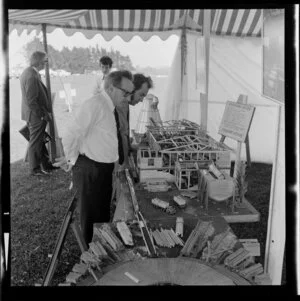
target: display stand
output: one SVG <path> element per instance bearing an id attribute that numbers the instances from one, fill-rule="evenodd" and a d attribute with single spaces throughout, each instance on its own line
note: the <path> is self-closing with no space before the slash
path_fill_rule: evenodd
<path id="1" fill-rule="evenodd" d="M 255 107 L 251 105 L 247 104 L 247 95 L 240 95 L 236 103 L 229 101 L 227 102 L 223 116 L 218 133 L 221 134 L 220 142 L 224 143 L 225 138 L 228 137 L 233 139 L 237 141 L 237 145 L 235 165 L 233 177 L 236 177 L 237 171 L 239 164 L 240 160 L 242 143 L 245 143 L 246 148 L 247 162 L 248 166 L 251 166 L 250 149 L 248 133 L 250 128 L 253 117 L 255 111 Z"/>
<path id="2" fill-rule="evenodd" d="M 88 250 L 87 246 L 84 240 L 80 229 L 79 228 L 78 224 L 74 221 L 73 214 L 75 210 L 77 200 L 75 196 L 74 196 L 70 203 L 62 224 L 60 230 L 56 243 L 55 248 L 46 272 L 43 282 L 42 286 L 49 286 L 53 277 L 56 267 L 58 259 L 61 253 L 69 226 L 71 225 L 73 231 L 80 248 L 81 252 Z"/>

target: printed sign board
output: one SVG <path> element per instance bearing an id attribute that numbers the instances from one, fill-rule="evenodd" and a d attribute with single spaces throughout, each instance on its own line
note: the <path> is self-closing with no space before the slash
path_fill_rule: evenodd
<path id="1" fill-rule="evenodd" d="M 251 105 L 247 104 L 242 104 L 230 101 L 227 101 L 225 109 L 219 129 L 218 133 L 225 136 L 233 139 L 240 142 L 245 142 L 251 123 L 255 109 L 255 107 Z"/>

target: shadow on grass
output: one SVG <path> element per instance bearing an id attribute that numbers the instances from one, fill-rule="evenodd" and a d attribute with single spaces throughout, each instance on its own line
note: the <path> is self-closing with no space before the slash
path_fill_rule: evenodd
<path id="1" fill-rule="evenodd" d="M 53 252 L 58 233 L 69 203 L 72 197 L 72 192 L 68 189 L 71 181 L 71 175 L 61 170 L 56 170 L 52 172 L 50 176 L 37 177 L 29 176 L 29 170 L 27 165 L 21 160 L 11 164 L 11 286 L 31 286 L 37 283 L 41 283 L 51 258 L 47 256 Z M 52 283 L 52 286 L 64 281 L 66 275 L 78 260 L 80 255 L 80 250 L 72 231 L 68 231 L 65 242 Z"/>

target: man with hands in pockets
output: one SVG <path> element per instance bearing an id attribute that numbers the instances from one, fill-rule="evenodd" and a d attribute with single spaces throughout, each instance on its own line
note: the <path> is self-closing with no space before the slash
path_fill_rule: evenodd
<path id="1" fill-rule="evenodd" d="M 118 118 L 115 107 L 123 101 L 127 101 L 134 88 L 132 81 L 132 74 L 126 70 L 110 72 L 105 79 L 104 90 L 83 102 L 77 113 L 71 126 L 62 141 L 64 149 L 65 157 L 57 158 L 54 166 L 59 167 L 68 172 L 72 169 L 72 175 L 73 185 L 76 191 L 79 202 L 80 221 L 82 233 L 85 241 L 87 245 L 91 242 L 93 234 L 93 223 L 110 222 L 110 206 L 112 191 L 112 178 L 115 162 L 124 158 L 118 125 Z"/>

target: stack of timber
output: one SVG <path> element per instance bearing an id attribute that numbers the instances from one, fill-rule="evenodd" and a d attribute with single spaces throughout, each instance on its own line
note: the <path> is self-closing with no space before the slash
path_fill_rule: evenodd
<path id="1" fill-rule="evenodd" d="M 153 206 L 161 209 L 165 212 L 171 215 L 173 215 L 177 212 L 176 211 L 175 207 L 169 204 L 169 202 L 164 201 L 158 198 L 153 198 L 151 201 L 151 202 Z"/>
<path id="2" fill-rule="evenodd" d="M 191 199 L 193 199 L 197 197 L 197 193 L 189 190 L 185 190 L 184 192 L 183 190 L 180 194 L 184 197 L 187 197 Z"/>
<path id="3" fill-rule="evenodd" d="M 178 196 L 174 196 L 173 199 L 176 204 L 179 208 L 185 208 L 187 204 L 185 198 L 180 195 L 176 195 Z"/>
<path id="4" fill-rule="evenodd" d="M 117 222 L 116 225 L 118 231 L 125 245 L 132 246 L 134 245 L 132 235 L 129 228 L 128 228 L 127 224 L 123 221 L 119 222 Z"/>
<path id="5" fill-rule="evenodd" d="M 160 179 L 149 179 L 146 181 L 146 185 L 145 189 L 146 189 L 150 192 L 163 192 L 168 191 L 171 187 L 166 180 Z"/>
<path id="6" fill-rule="evenodd" d="M 170 229 L 162 229 L 161 227 L 160 231 L 157 229 L 153 231 L 154 230 L 150 230 L 150 232 L 157 246 L 161 247 L 165 247 L 170 248 L 175 247 L 175 245 L 179 245 L 183 247 L 184 243 L 181 238 L 178 237 L 172 228 Z"/>
<path id="7" fill-rule="evenodd" d="M 199 220 L 196 226 L 191 233 L 186 242 L 180 253 L 182 256 L 197 257 L 197 256 L 202 250 L 205 246 L 209 238 L 210 237 L 214 234 L 215 230 L 212 224 L 212 222 L 203 221 Z"/>
<path id="8" fill-rule="evenodd" d="M 225 258 L 224 262 L 225 266 L 227 266 L 230 268 L 235 268 L 246 259 L 250 256 L 250 252 L 246 250 L 242 247 L 241 247 L 233 253 L 227 257 Z"/>
<path id="9" fill-rule="evenodd" d="M 216 235 L 214 237 L 212 241 L 203 251 L 202 255 L 202 259 L 208 262 L 216 264 L 222 263 L 222 262 L 226 256 L 227 255 L 232 252 L 238 241 L 237 237 L 231 232 L 229 227 L 227 227 L 223 232 Z"/>
<path id="10" fill-rule="evenodd" d="M 117 252 L 125 248 L 123 244 L 115 234 L 112 230 L 109 224 L 105 223 L 100 226 L 101 227 L 95 228 L 95 232 L 98 237 L 99 237 L 100 241 L 104 241 L 108 244 L 109 244 L 112 249 Z"/>

